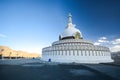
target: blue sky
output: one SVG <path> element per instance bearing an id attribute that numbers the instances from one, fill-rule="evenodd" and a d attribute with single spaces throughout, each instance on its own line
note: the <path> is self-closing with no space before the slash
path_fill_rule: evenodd
<path id="1" fill-rule="evenodd" d="M 11 47 L 13 49 L 18 50 L 22 50 L 30 52 L 34 52 L 41 53 L 41 50 L 43 47 L 50 46 L 52 42 L 57 41 L 59 37 L 59 33 L 60 35 L 64 30 L 67 24 L 67 17 L 69 12 L 72 14 L 73 24 L 76 24 L 76 27 L 82 32 L 83 36 L 83 38 L 89 40 L 93 41 L 96 45 L 101 45 L 108 46 L 111 50 L 112 51 L 120 51 L 120 1 L 118 0 L 68 0 L 0 0 L 0 45 L 3 45 Z"/>

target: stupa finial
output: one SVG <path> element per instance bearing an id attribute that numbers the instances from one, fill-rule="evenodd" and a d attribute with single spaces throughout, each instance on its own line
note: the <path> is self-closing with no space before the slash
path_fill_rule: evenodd
<path id="1" fill-rule="evenodd" d="M 72 16 L 70 12 L 68 15 L 68 23 L 72 23 Z"/>

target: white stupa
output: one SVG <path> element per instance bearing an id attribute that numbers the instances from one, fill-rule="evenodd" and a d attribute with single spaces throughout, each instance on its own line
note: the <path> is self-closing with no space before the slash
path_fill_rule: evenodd
<path id="1" fill-rule="evenodd" d="M 87 40 L 84 40 L 81 33 L 79 29 L 75 28 L 75 25 L 72 24 L 72 16 L 73 15 L 69 14 L 68 19 L 68 24 L 66 28 L 63 33 L 59 36 L 59 41 L 54 42 L 53 41 L 52 46 L 46 47 L 42 49 L 42 60 L 47 61 L 63 63 L 104 63 L 113 62 L 113 59 L 112 61 L 111 56 L 109 48 L 102 46 L 97 46 L 95 45 L 91 42 Z"/>

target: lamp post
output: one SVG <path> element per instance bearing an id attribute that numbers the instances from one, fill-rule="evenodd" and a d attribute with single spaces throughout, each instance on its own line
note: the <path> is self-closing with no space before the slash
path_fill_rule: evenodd
<path id="1" fill-rule="evenodd" d="M 18 57 L 18 52 L 16 55 L 16 60 Z"/>
<path id="2" fill-rule="evenodd" d="M 4 59 L 2 51 L 3 53 L 4 49 L 0 49 L 2 50 L 0 52 L 1 52 L 0 57 L 0 59 Z"/>
<path id="3" fill-rule="evenodd" d="M 11 56 L 12 52 L 9 53 L 9 57 L 11 60 Z"/>

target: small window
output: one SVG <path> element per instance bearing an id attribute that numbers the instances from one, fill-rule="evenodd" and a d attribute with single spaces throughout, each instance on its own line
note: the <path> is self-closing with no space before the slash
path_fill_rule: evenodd
<path id="1" fill-rule="evenodd" d="M 60 52 L 58 50 L 58 55 L 60 55 Z"/>
<path id="2" fill-rule="evenodd" d="M 77 56 L 79 56 L 79 53 L 77 53 Z"/>
<path id="3" fill-rule="evenodd" d="M 64 54 L 67 55 L 67 53 Z"/>
<path id="4" fill-rule="evenodd" d="M 81 53 L 81 56 L 83 56 L 83 53 Z"/>
<path id="5" fill-rule="evenodd" d="M 97 57 L 97 52 L 96 55 Z"/>
<path id="6" fill-rule="evenodd" d="M 71 55 L 71 53 L 68 54 Z"/>
<path id="7" fill-rule="evenodd" d="M 75 53 L 73 52 L 74 57 L 75 55 Z"/>
<path id="8" fill-rule="evenodd" d="M 94 56 L 94 53 L 91 54 Z"/>
<path id="9" fill-rule="evenodd" d="M 86 52 L 85 55 L 86 56 L 87 56 Z"/>
<path id="10" fill-rule="evenodd" d="M 90 57 L 90 52 L 89 55 Z"/>
<path id="11" fill-rule="evenodd" d="M 60 55 L 63 55 L 63 51 L 62 54 Z"/>

